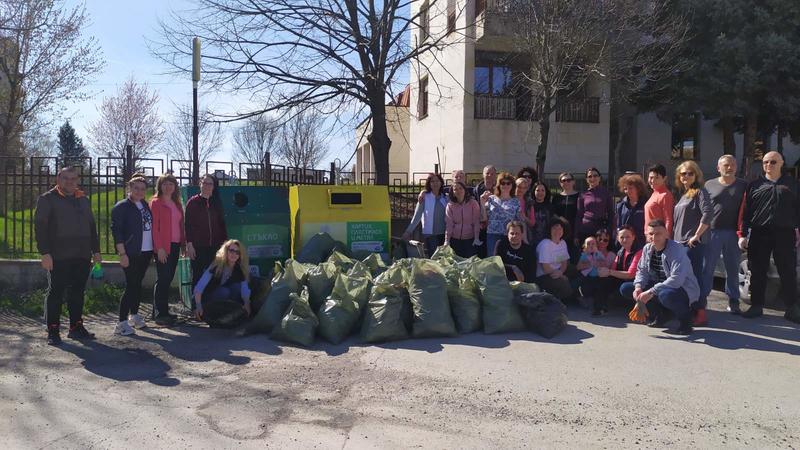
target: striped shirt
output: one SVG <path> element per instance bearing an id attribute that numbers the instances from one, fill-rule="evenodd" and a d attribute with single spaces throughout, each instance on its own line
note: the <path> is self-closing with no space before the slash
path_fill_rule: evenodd
<path id="1" fill-rule="evenodd" d="M 667 277 L 663 267 L 663 251 L 658 251 L 654 250 L 651 258 L 649 267 L 654 283 L 655 284 L 663 282 L 667 279 Z"/>

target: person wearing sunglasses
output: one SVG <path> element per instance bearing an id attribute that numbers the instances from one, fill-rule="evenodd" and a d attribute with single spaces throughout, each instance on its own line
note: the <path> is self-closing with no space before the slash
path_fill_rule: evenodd
<path id="1" fill-rule="evenodd" d="M 576 229 L 576 219 L 578 199 L 580 194 L 575 188 L 575 179 L 571 173 L 564 172 L 559 175 L 559 184 L 561 189 L 559 193 L 554 195 L 552 199 L 552 205 L 554 214 L 565 219 L 569 225 L 568 233 L 565 237 L 571 257 L 571 262 L 576 263 L 580 253 L 575 243 L 575 238 L 573 235 Z"/>
<path id="2" fill-rule="evenodd" d="M 219 302 L 233 302 L 239 304 L 245 313 L 245 317 L 249 316 L 251 312 L 249 280 L 249 261 L 246 249 L 238 240 L 231 239 L 225 242 L 217 252 L 212 263 L 204 272 L 193 291 L 196 306 L 195 313 L 197 319 L 211 322 L 217 318 L 205 315 L 205 311 L 209 310 L 212 303 Z"/>
<path id="3" fill-rule="evenodd" d="M 508 223 L 513 220 L 521 220 L 521 205 L 515 195 L 515 180 L 512 175 L 506 172 L 502 172 L 498 177 L 499 181 L 494 191 L 494 195 L 490 195 L 489 191 L 484 192 L 480 199 L 482 215 L 482 220 L 487 222 L 487 250 L 488 256 L 494 256 L 496 253 L 496 247 L 499 241 L 505 237 Z"/>
<path id="4" fill-rule="evenodd" d="M 598 169 L 592 167 L 586 170 L 586 178 L 588 185 L 587 191 L 581 193 L 578 199 L 576 215 L 576 237 L 579 242 L 575 245 L 580 245 L 587 237 L 594 236 L 599 229 L 605 229 L 610 231 L 613 224 L 614 204 L 612 194 L 601 184 L 602 179 Z"/>
<path id="5" fill-rule="evenodd" d="M 535 185 L 539 180 L 538 173 L 533 167 L 526 166 L 519 170 L 516 176 L 517 179 L 521 178 L 525 178 L 527 181 L 528 187 L 524 194 L 526 201 L 531 201 L 533 198 L 533 190 Z"/>
<path id="6" fill-rule="evenodd" d="M 741 315 L 747 318 L 754 318 L 763 315 L 767 277 L 767 271 L 770 265 L 770 257 L 773 257 L 780 279 L 780 289 L 778 294 L 783 300 L 786 307 L 785 318 L 793 322 L 800 323 L 800 303 L 797 299 L 797 246 L 800 241 L 798 229 L 800 225 L 800 199 L 798 195 L 798 181 L 782 172 L 784 161 L 780 153 L 772 151 L 764 155 L 762 162 L 764 174 L 749 184 L 746 192 L 741 225 L 739 233 L 739 246 L 748 251 L 748 259 L 751 272 L 751 308 Z"/>
<path id="7" fill-rule="evenodd" d="M 675 176 L 675 183 L 681 196 L 674 210 L 674 240 L 687 248 L 687 253 L 700 288 L 701 292 L 699 300 L 693 303 L 693 326 L 703 326 L 707 324 L 706 308 L 707 300 L 702 294 L 704 291 L 703 276 L 705 249 L 708 239 L 707 233 L 713 212 L 708 193 L 704 187 L 703 173 L 698 165 L 693 161 L 685 161 L 676 167 Z"/>

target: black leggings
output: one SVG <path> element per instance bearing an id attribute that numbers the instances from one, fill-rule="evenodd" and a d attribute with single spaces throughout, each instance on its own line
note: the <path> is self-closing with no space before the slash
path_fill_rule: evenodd
<path id="1" fill-rule="evenodd" d="M 191 260 L 192 280 L 192 288 L 194 288 L 204 272 L 214 260 L 217 251 L 219 247 L 198 246 L 194 246 L 195 252 L 195 259 Z"/>
<path id="2" fill-rule="evenodd" d="M 123 268 L 126 282 L 125 290 L 120 300 L 119 319 L 120 322 L 127 320 L 128 315 L 138 314 L 139 307 L 141 299 L 141 292 L 142 282 L 151 261 L 153 252 L 147 251 L 134 256 L 129 254 L 129 264 L 127 268 Z"/>
<path id="3" fill-rule="evenodd" d="M 53 261 L 53 270 L 48 272 L 48 292 L 46 300 L 46 322 L 49 327 L 58 327 L 60 323 L 60 318 L 63 300 L 66 292 L 70 323 L 71 327 L 81 321 L 84 304 L 84 293 L 92 262 L 88 259 L 65 259 Z"/>
<path id="4" fill-rule="evenodd" d="M 173 280 L 176 270 L 180 249 L 180 243 L 171 243 L 170 252 L 165 263 L 162 263 L 156 259 L 157 273 L 157 281 L 154 290 L 153 305 L 154 303 L 153 313 L 154 317 L 168 315 L 169 313 L 169 302 L 168 298 L 170 286 Z"/>

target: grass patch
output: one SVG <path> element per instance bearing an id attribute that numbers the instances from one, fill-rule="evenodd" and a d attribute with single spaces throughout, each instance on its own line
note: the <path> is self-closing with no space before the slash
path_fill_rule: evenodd
<path id="1" fill-rule="evenodd" d="M 44 306 L 47 293 L 47 288 L 41 288 L 22 293 L 16 292 L 10 287 L 3 288 L 0 297 L 0 309 L 11 311 L 29 317 L 38 318 L 44 316 Z M 88 287 L 85 292 L 84 315 L 101 314 L 118 310 L 121 296 L 124 291 L 124 287 L 109 283 L 105 283 Z M 62 308 L 62 316 L 67 317 L 67 309 L 65 304 Z"/>

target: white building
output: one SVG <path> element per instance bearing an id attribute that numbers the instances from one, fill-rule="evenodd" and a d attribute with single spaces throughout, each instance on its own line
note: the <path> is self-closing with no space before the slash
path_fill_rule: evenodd
<path id="1" fill-rule="evenodd" d="M 499 0 L 426 0 L 411 2 L 412 16 L 422 9 L 419 27 L 411 32 L 412 46 L 444 34 L 444 47 L 432 53 L 426 53 L 410 70 L 409 172 L 429 173 L 437 163 L 443 172 L 461 167 L 468 172 L 479 172 L 485 164 L 494 164 L 501 170 L 515 171 L 526 165 L 535 166 L 535 155 L 539 140 L 539 123 L 531 120 L 530 100 L 511 83 L 519 71 L 511 55 L 504 14 L 497 6 Z M 610 113 L 607 84 L 589 81 L 583 94 L 560 108 L 551 117 L 546 168 L 548 174 L 564 171 L 579 173 L 592 166 L 607 174 L 612 164 L 610 153 Z M 642 171 L 649 164 L 662 163 L 672 170 L 682 159 L 696 159 L 708 176 L 716 174 L 716 161 L 722 153 L 722 131 L 711 121 L 692 117 L 671 122 L 661 120 L 653 113 L 637 115 L 624 139 L 621 155 L 622 170 Z M 784 153 L 789 166 L 800 158 L 800 148 L 785 139 Z M 737 160 L 741 159 L 742 138 L 737 135 Z M 764 148 L 773 149 L 778 145 L 774 137 Z M 400 171 L 399 166 L 390 166 L 391 171 Z"/>
<path id="2" fill-rule="evenodd" d="M 390 184 L 406 184 L 410 181 L 407 176 L 409 169 L 410 128 L 411 116 L 409 105 L 410 88 L 407 87 L 392 103 L 386 106 L 386 121 L 388 136 L 391 142 L 389 156 L 390 178 Z M 356 142 L 356 162 L 353 170 L 356 182 L 368 184 L 374 182 L 375 174 L 374 159 L 371 146 L 367 139 L 372 129 L 372 123 L 370 117 L 358 125 L 355 136 Z"/>

